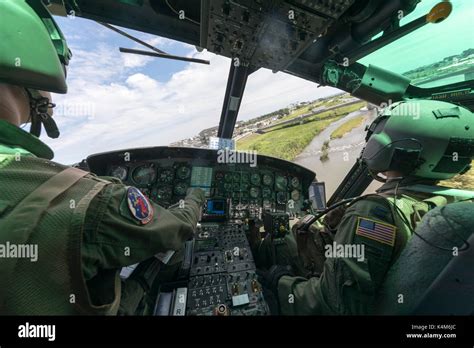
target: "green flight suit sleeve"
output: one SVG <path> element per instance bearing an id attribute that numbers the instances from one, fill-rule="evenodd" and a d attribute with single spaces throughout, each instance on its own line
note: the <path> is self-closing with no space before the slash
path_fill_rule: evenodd
<path id="1" fill-rule="evenodd" d="M 359 250 L 364 250 L 364 259 L 353 257 L 327 257 L 323 272 L 319 278 L 315 277 L 309 279 L 285 276 L 279 280 L 278 290 L 280 310 L 283 315 L 317 315 L 370 314 L 375 299 L 377 284 L 383 277 L 388 269 L 391 259 L 393 246 L 387 245 L 374 240 L 356 235 L 359 218 L 366 218 L 386 223 L 395 228 L 392 214 L 388 203 L 380 198 L 367 197 L 348 207 L 338 228 L 334 241 L 338 245 L 352 245 L 352 250 L 356 250 L 359 244 Z"/>
<path id="2" fill-rule="evenodd" d="M 177 251 L 183 247 L 185 241 L 192 237 L 201 213 L 201 208 L 205 198 L 202 189 L 191 189 L 181 204 L 166 209 L 150 201 L 154 215 L 150 222 L 143 224 L 133 216 L 127 204 L 127 186 L 120 184 L 110 184 L 92 201 L 87 212 L 85 224 L 82 250 L 83 270 L 86 281 L 92 278 L 102 269 L 119 269 L 124 266 L 135 264 L 153 256 L 158 253 L 173 250 Z"/>

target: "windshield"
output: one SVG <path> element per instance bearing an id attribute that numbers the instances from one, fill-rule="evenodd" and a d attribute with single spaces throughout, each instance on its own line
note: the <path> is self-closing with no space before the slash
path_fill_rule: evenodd
<path id="1" fill-rule="evenodd" d="M 441 86 L 474 79 L 474 0 L 456 0 L 452 1 L 453 9 L 449 17 L 442 22 L 435 24 L 428 23 L 423 27 L 376 51 L 360 60 L 358 62 L 367 65 L 372 64 L 411 78 L 411 84 L 424 88 Z M 402 19 L 400 23 L 401 26 L 428 13 L 433 6 L 440 2 L 439 0 L 422 0 L 414 11 Z"/>
<path id="2" fill-rule="evenodd" d="M 57 18 L 74 54 L 68 70 L 69 94 L 55 96 L 55 119 L 62 133 L 61 139 L 42 138 L 55 149 L 58 162 L 75 163 L 93 153 L 131 148 L 163 145 L 208 148 L 215 142 L 226 88 L 230 59 L 207 52 L 197 52 L 194 46 L 129 30 L 128 32 L 147 42 L 176 55 L 181 55 L 211 60 L 211 65 L 193 64 L 177 61 L 122 54 L 117 47 L 139 48 L 126 39 L 88 20 L 73 17 Z M 275 74 L 266 69 L 260 69 L 249 77 L 232 139 L 237 150 L 252 151 L 300 164 L 316 172 L 319 181 L 325 181 L 328 196 L 332 194 L 359 156 L 365 142 L 365 127 L 371 123 L 378 113 L 371 105 L 331 87 L 320 87 L 313 83 L 282 72 Z M 430 24 L 414 33 L 370 55 L 363 60 L 367 64 L 373 64 L 401 73 L 421 67 L 465 51 L 474 45 L 465 28 L 470 25 L 468 12 L 461 8 L 470 7 L 471 0 L 457 1 L 450 18 L 439 24 Z M 406 23 L 429 11 L 435 1 L 423 1 L 415 12 L 401 22 Z M 452 22 L 463 24 L 456 36 Z"/>

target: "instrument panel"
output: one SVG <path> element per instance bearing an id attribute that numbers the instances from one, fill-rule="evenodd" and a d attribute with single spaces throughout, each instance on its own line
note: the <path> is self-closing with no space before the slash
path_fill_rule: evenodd
<path id="1" fill-rule="evenodd" d="M 121 180 L 124 184 L 137 187 L 153 201 L 165 207 L 175 204 L 185 197 L 188 187 L 198 187 L 204 190 L 207 198 L 225 199 L 229 202 L 229 219 L 261 218 L 264 211 L 286 212 L 293 216 L 299 216 L 304 204 L 304 200 L 308 199 L 308 188 L 316 175 L 304 167 L 272 157 L 258 155 L 253 163 L 222 163 L 217 150 L 165 147 L 154 147 L 105 153 L 88 157 L 87 162 L 90 170 L 98 175 L 115 177 Z"/>
<path id="2" fill-rule="evenodd" d="M 155 315 L 266 315 L 270 313 L 257 277 L 256 267 L 247 235 L 248 229 L 247 218 L 265 220 L 271 230 L 279 230 L 276 217 L 283 216 L 287 222 L 290 215 L 297 217 L 304 214 L 308 201 L 308 189 L 315 176 L 310 170 L 295 164 L 267 156 L 256 156 L 252 161 L 236 163 L 235 156 L 223 161 L 218 150 L 169 147 L 155 147 L 111 152 L 89 156 L 86 162 L 88 170 L 100 176 L 110 176 L 120 179 L 124 184 L 137 187 L 152 200 L 166 208 L 184 198 L 189 187 L 198 187 L 204 190 L 207 199 L 203 205 L 201 221 L 192 240 L 186 242 L 184 259 L 181 266 L 178 279 L 185 279 L 171 292 L 160 292 L 156 300 Z"/>

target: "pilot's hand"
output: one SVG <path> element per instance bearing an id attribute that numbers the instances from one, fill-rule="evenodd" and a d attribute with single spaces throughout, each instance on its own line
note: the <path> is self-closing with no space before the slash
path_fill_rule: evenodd
<path id="1" fill-rule="evenodd" d="M 197 197 L 201 202 L 201 204 L 203 204 L 205 200 L 205 193 L 201 188 L 195 187 L 190 187 L 189 189 L 188 187 L 186 194 L 186 198 L 189 197 Z"/>
<path id="2" fill-rule="evenodd" d="M 336 233 L 337 228 L 343 217 L 347 208 L 345 205 L 342 205 L 338 207 L 329 211 L 324 217 L 323 222 L 326 228 L 327 232 L 334 234 Z"/>
<path id="3" fill-rule="evenodd" d="M 262 287 L 263 295 L 269 307 L 270 311 L 272 315 L 279 315 L 278 286 L 278 282 L 282 276 L 294 276 L 294 272 L 290 266 L 273 265 L 268 271 L 257 270 L 258 280 Z"/>
<path id="4" fill-rule="evenodd" d="M 309 226 L 309 228 L 303 233 L 300 231 L 303 227 L 304 224 L 303 221 L 304 218 L 300 218 L 292 227 L 292 232 L 294 237 L 296 241 L 299 252 L 300 252 L 306 249 L 308 245 L 308 243 L 312 238 L 313 233 L 318 230 L 320 224 L 318 223 Z"/>
<path id="5" fill-rule="evenodd" d="M 253 254 L 256 255 L 262 239 L 260 234 L 260 230 L 261 224 L 260 222 L 255 220 L 256 219 L 249 219 L 248 222 L 248 240 Z"/>

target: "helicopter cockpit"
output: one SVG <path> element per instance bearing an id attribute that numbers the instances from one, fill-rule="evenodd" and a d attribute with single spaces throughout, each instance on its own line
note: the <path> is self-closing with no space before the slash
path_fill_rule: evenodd
<path id="1" fill-rule="evenodd" d="M 357 161 L 327 201 L 316 173 L 298 164 L 249 151 L 237 151 L 232 139 L 247 82 L 258 69 L 281 71 L 323 85 L 337 88 L 377 106 L 412 99 L 443 100 L 473 110 L 474 91 L 473 48 L 472 33 L 465 27 L 455 41 L 449 39 L 458 15 L 463 25 L 469 25 L 461 15 L 468 8 L 472 11 L 472 3 L 407 0 L 329 0 L 325 1 L 287 0 L 278 1 L 220 0 L 187 1 L 179 0 L 121 0 L 117 1 L 51 0 L 51 8 L 54 14 L 77 16 L 97 21 L 120 34 L 128 35 L 113 25 L 145 32 L 194 45 L 200 51 L 204 49 L 231 59 L 223 104 L 217 132 L 218 143 L 211 148 L 161 147 L 148 147 L 106 152 L 88 156 L 78 166 L 101 176 L 116 177 L 127 185 L 135 186 L 153 201 L 165 207 L 181 204 L 188 188 L 197 186 L 205 191 L 206 199 L 196 237 L 186 245 L 184 262 L 175 281 L 165 286 L 156 300 L 154 315 L 265 315 L 269 311 L 257 280 L 255 260 L 247 237 L 252 224 L 261 222 L 263 234 L 277 240 L 289 233 L 293 222 L 311 212 L 324 212 L 326 208 L 362 194 L 374 180 L 362 161 Z M 123 54 L 135 54 L 207 64 L 205 60 L 171 55 L 146 44 L 151 51 L 121 48 Z M 410 60 L 419 60 L 419 65 L 407 71 L 397 56 L 422 41 L 427 49 L 418 51 Z M 123 270 L 123 277 L 127 278 L 127 270 Z M 426 43 L 428 29 L 431 36 Z M 434 29 L 439 35 L 431 35 Z"/>

